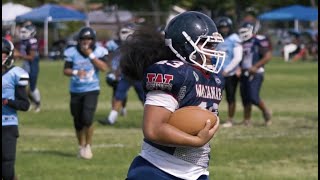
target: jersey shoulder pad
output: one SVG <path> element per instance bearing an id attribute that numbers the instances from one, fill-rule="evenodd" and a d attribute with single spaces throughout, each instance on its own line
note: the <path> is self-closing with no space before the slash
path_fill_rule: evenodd
<path id="1" fill-rule="evenodd" d="M 108 55 L 108 50 L 105 48 L 101 46 L 96 46 L 96 50 L 95 48 L 94 52 L 98 58 L 104 57 L 104 56 Z"/>
<path id="2" fill-rule="evenodd" d="M 229 38 L 234 42 L 237 43 L 241 43 L 240 37 L 235 33 L 231 34 Z"/>
<path id="3" fill-rule="evenodd" d="M 269 40 L 266 36 L 262 35 L 258 35 L 256 36 L 257 42 L 259 45 L 260 46 L 266 48 L 272 47 L 271 46 L 271 44 Z"/>
<path id="4" fill-rule="evenodd" d="M 16 84 L 22 86 L 26 86 L 28 85 L 29 75 L 25 70 L 20 67 L 14 66 L 16 67 L 12 67 L 14 68 L 10 70 L 15 74 L 15 78 Z"/>
<path id="5" fill-rule="evenodd" d="M 76 47 L 74 46 L 72 46 L 70 47 L 66 49 L 65 49 L 63 54 L 64 56 L 64 60 L 67 61 L 71 62 L 72 61 L 72 57 L 74 56 L 77 51 Z"/>
<path id="6" fill-rule="evenodd" d="M 160 90 L 172 95 L 175 97 L 177 97 L 179 93 L 183 88 L 187 88 L 189 82 L 193 80 L 194 82 L 194 78 L 188 79 L 190 72 L 191 66 L 182 62 L 183 61 L 175 60 L 163 60 L 152 65 L 147 68 L 144 74 L 143 83 L 144 88 L 147 92 L 156 90 Z"/>
<path id="7" fill-rule="evenodd" d="M 263 40 L 267 39 L 265 35 L 256 35 L 255 38 L 256 36 L 257 40 Z"/>
<path id="8" fill-rule="evenodd" d="M 106 47 L 110 52 L 111 50 L 111 52 L 116 50 L 119 46 L 114 40 L 110 40 L 106 42 Z"/>

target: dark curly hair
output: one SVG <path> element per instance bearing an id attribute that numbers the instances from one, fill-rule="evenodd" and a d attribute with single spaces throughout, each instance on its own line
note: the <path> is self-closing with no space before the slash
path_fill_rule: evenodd
<path id="1" fill-rule="evenodd" d="M 134 80 L 142 80 L 144 70 L 149 66 L 153 64 L 162 60 L 169 60 L 176 59 L 175 55 L 165 44 L 164 38 L 163 34 L 152 27 L 146 26 L 142 26 L 131 35 L 127 41 L 122 44 L 120 48 L 121 57 L 120 62 L 120 66 L 123 73 L 127 78 Z"/>

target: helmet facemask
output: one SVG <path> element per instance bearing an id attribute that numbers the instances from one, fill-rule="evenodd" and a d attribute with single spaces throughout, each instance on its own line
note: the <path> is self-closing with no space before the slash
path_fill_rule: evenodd
<path id="1" fill-rule="evenodd" d="M 250 37 L 253 37 L 253 33 L 254 27 L 252 26 L 248 27 L 244 27 L 240 28 L 238 32 L 239 34 L 239 36 L 242 41 L 246 41 L 252 38 Z"/>
<path id="2" fill-rule="evenodd" d="M 84 27 L 79 31 L 78 35 L 77 40 L 78 38 L 78 46 L 81 50 L 81 48 L 88 49 L 88 48 L 95 49 L 96 39 L 96 33 L 92 28 L 88 27 Z M 85 43 L 83 42 L 87 40 L 85 39 L 88 39 L 93 40 L 89 43 Z"/>
<path id="3" fill-rule="evenodd" d="M 132 29 L 126 28 L 122 28 L 119 33 L 120 40 L 122 41 L 126 41 L 128 38 L 128 37 L 134 33 L 134 30 Z"/>
<path id="4" fill-rule="evenodd" d="M 20 29 L 20 33 L 19 36 L 21 40 L 24 40 L 29 39 L 35 36 L 36 34 L 36 33 L 35 29 L 29 28 L 31 29 L 25 28 L 27 27 L 23 27 Z"/>
<path id="5" fill-rule="evenodd" d="M 214 50 L 218 43 L 224 42 L 223 38 L 220 34 L 216 32 L 214 33 L 210 36 L 205 35 L 201 36 L 199 36 L 197 40 L 194 42 L 188 34 L 184 31 L 182 33 L 191 46 L 192 46 L 193 50 L 189 55 L 188 60 L 183 57 L 174 48 L 172 44 L 171 39 L 166 39 L 166 43 L 170 48 L 176 55 L 176 56 L 184 62 L 194 64 L 198 66 L 207 71 L 218 74 L 221 69 L 223 65 L 225 58 L 225 52 L 221 51 L 218 51 Z M 199 58 L 196 57 L 201 57 L 202 62 L 198 62 Z M 212 61 L 211 58 L 215 58 L 215 62 Z M 209 61 L 210 63 L 207 62 Z"/>
<path id="6" fill-rule="evenodd" d="M 3 47 L 2 48 L 2 53 L 5 53 L 7 55 L 3 61 L 2 59 L 2 66 L 4 66 L 8 68 L 12 66 L 14 62 L 13 56 L 14 52 L 14 48 L 13 44 L 9 41 L 6 41 L 9 43 L 10 47 L 6 47 L 4 50 L 4 47 Z M 4 46 L 4 44 L 3 42 L 2 45 L 3 46 Z"/>

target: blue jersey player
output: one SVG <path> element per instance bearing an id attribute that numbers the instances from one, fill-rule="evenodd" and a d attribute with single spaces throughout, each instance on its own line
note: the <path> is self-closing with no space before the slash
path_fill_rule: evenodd
<path id="1" fill-rule="evenodd" d="M 8 40 L 2 38 L 2 180 L 11 180 L 15 179 L 15 169 L 16 149 L 17 139 L 19 135 L 18 128 L 18 117 L 17 110 L 27 111 L 30 105 L 27 95 L 26 88 L 28 84 L 29 76 L 26 71 L 19 67 L 13 66 L 14 59 L 13 58 L 14 51 L 14 47 L 12 43 Z"/>
<path id="2" fill-rule="evenodd" d="M 253 104 L 259 108 L 262 112 L 266 126 L 271 125 L 271 112 L 266 106 L 264 102 L 260 97 L 259 93 L 261 88 L 264 77 L 264 65 L 271 59 L 272 55 L 272 49 L 271 44 L 267 37 L 263 35 L 258 35 L 254 33 L 254 24 L 250 22 L 244 22 L 241 26 L 239 30 L 239 35 L 242 41 L 243 51 L 243 57 L 241 63 L 241 67 L 242 71 L 240 81 L 240 91 L 244 108 L 244 125 L 251 125 L 251 108 Z"/>
<path id="3" fill-rule="evenodd" d="M 106 48 L 96 45 L 96 33 L 91 27 L 83 27 L 78 34 L 78 44 L 65 50 L 64 54 L 65 58 L 64 73 L 66 76 L 70 76 L 70 92 L 71 98 L 70 105 L 71 113 L 73 117 L 74 125 L 79 146 L 79 157 L 85 159 L 91 159 L 93 155 L 91 150 L 93 131 L 94 130 L 92 125 L 93 121 L 93 117 L 97 106 L 99 91 L 100 93 L 99 71 L 106 71 L 107 67 L 106 61 L 108 53 Z"/>
<path id="4" fill-rule="evenodd" d="M 210 120 L 206 125 L 197 135 L 193 136 L 181 131 L 167 123 L 170 115 L 177 109 L 187 106 L 199 106 L 209 110 L 218 115 L 218 106 L 221 101 L 224 84 L 224 79 L 220 72 L 224 61 L 225 56 L 224 52 L 214 50 L 217 44 L 223 42 L 223 38 L 218 32 L 215 24 L 210 17 L 198 12 L 192 11 L 188 11 L 178 15 L 170 21 L 165 30 L 165 37 L 158 32 L 152 32 L 151 28 L 143 28 L 134 33 L 131 41 L 126 42 L 121 48 L 122 53 L 121 60 L 121 67 L 125 75 L 131 78 L 143 81 L 143 86 L 146 94 L 146 98 L 144 102 L 143 133 L 144 137 L 140 154 L 133 160 L 127 174 L 127 180 L 141 180 L 146 179 L 159 180 L 168 179 L 172 180 L 183 179 L 209 179 L 209 173 L 208 169 L 210 157 L 212 157 L 210 153 L 211 148 L 209 142 L 217 131 L 219 124 L 219 119 L 215 126 L 210 129 Z M 215 62 L 214 65 L 210 59 L 215 56 Z"/>
<path id="5" fill-rule="evenodd" d="M 236 91 L 240 75 L 240 69 L 239 64 L 242 58 L 242 54 L 243 50 L 239 36 L 235 33 L 233 33 L 232 22 L 231 18 L 225 17 L 220 17 L 216 23 L 218 28 L 219 33 L 223 36 L 225 42 L 218 44 L 217 49 L 218 50 L 226 52 L 226 56 L 224 64 L 222 69 L 222 73 L 225 79 L 225 86 L 226 98 L 228 105 L 228 115 L 227 122 L 221 125 L 224 127 L 232 127 L 236 106 L 235 99 L 236 95 Z"/>
<path id="6" fill-rule="evenodd" d="M 119 39 L 121 40 L 116 42 L 113 40 L 107 42 L 107 49 L 113 51 L 113 57 L 111 63 L 111 72 L 107 73 L 106 80 L 107 84 L 111 86 L 113 89 L 112 108 L 108 115 L 105 119 L 98 121 L 104 125 L 110 124 L 108 125 L 113 125 L 116 121 L 118 117 L 119 111 L 121 116 L 126 114 L 126 107 L 128 92 L 131 86 L 133 86 L 137 94 L 140 101 L 143 102 L 144 94 L 141 81 L 133 81 L 127 78 L 122 74 L 120 66 L 120 58 L 121 54 L 118 48 L 121 44 L 127 40 L 129 36 L 133 34 L 138 25 L 131 23 L 125 25 L 120 29 L 119 34 Z"/>
<path id="7" fill-rule="evenodd" d="M 40 60 L 38 48 L 38 41 L 35 36 L 36 34 L 36 27 L 28 22 L 23 25 L 23 26 L 20 30 L 20 40 L 21 38 L 19 53 L 15 54 L 15 58 L 20 58 L 24 60 L 23 65 L 23 69 L 24 69 L 28 72 L 29 76 L 29 87 L 28 94 L 30 102 L 34 105 L 34 111 L 36 112 L 40 112 L 40 104 L 41 98 L 39 89 L 37 88 L 37 84 L 39 72 L 39 62 Z"/>

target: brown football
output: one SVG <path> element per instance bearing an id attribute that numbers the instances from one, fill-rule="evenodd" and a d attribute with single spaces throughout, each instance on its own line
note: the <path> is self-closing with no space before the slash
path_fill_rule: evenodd
<path id="1" fill-rule="evenodd" d="M 211 121 L 211 127 L 213 127 L 217 121 L 217 117 L 214 113 L 210 111 L 197 106 L 188 106 L 181 108 L 173 112 L 170 117 L 168 123 L 173 126 L 189 134 L 193 135 L 197 135 L 199 131 L 205 127 L 205 124 L 208 119 L 212 120 Z"/>

